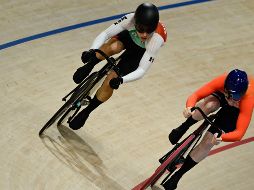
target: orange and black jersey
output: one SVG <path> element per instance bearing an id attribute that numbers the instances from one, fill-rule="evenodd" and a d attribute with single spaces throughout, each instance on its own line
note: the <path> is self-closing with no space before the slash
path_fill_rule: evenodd
<path id="1" fill-rule="evenodd" d="M 241 140 L 245 133 L 250 123 L 254 106 L 254 79 L 250 77 L 249 78 L 249 85 L 246 93 L 241 99 L 239 102 L 239 110 L 240 110 L 236 125 L 236 129 L 232 132 L 226 133 L 221 136 L 223 141 L 231 142 Z M 217 91 L 225 92 L 224 91 L 224 83 L 227 76 L 227 74 L 223 74 L 223 75 L 217 77 L 200 88 L 195 92 L 188 98 L 186 103 L 186 107 L 193 107 L 200 100 L 208 96 Z"/>

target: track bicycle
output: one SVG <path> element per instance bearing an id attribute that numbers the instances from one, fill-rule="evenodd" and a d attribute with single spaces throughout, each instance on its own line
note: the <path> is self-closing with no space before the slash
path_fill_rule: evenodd
<path id="1" fill-rule="evenodd" d="M 197 110 L 200 112 L 204 119 L 203 123 L 192 133 L 183 140 L 175 145 L 169 152 L 159 159 L 159 161 L 161 164 L 150 177 L 145 180 L 134 187 L 132 190 L 144 190 L 148 187 L 151 186 L 151 187 L 162 177 L 164 173 L 168 173 L 166 177 L 162 180 L 161 184 L 162 186 L 173 173 L 174 172 L 181 167 L 184 162 L 184 161 L 187 156 L 195 147 L 199 141 L 202 136 L 203 132 L 209 127 L 207 126 L 214 125 L 212 121 L 216 118 L 216 114 L 212 114 L 208 116 L 198 107 L 194 107 L 193 106 L 192 111 Z"/>
<path id="2" fill-rule="evenodd" d="M 67 122 L 68 123 L 76 116 L 82 106 L 87 106 L 89 103 L 91 99 L 90 95 L 92 94 L 92 91 L 108 73 L 110 70 L 114 70 L 117 74 L 119 76 L 120 76 L 118 66 L 117 68 L 117 63 L 120 59 L 120 56 L 116 59 L 112 57 L 107 56 L 104 52 L 98 49 L 94 49 L 90 51 L 92 51 L 96 52 L 100 54 L 106 59 L 107 63 L 98 71 L 92 73 L 84 79 L 81 83 L 65 96 L 61 99 L 65 102 L 60 108 L 46 123 L 41 129 L 39 132 L 39 136 L 41 136 L 45 130 L 55 123 L 57 120 L 57 126 L 60 126 L 64 120 L 64 119 L 68 117 Z"/>

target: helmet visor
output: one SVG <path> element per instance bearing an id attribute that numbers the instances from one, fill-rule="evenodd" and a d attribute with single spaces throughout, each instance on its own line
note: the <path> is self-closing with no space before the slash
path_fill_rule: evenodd
<path id="1" fill-rule="evenodd" d="M 154 29 L 148 26 L 137 24 L 136 23 L 135 27 L 137 31 L 137 32 L 142 33 L 146 33 L 150 34 L 150 33 L 154 32 Z"/>
<path id="2" fill-rule="evenodd" d="M 231 91 L 225 90 L 225 95 L 227 99 L 233 99 L 235 101 L 239 101 L 241 99 L 242 95 L 238 93 L 234 92 L 236 91 Z"/>

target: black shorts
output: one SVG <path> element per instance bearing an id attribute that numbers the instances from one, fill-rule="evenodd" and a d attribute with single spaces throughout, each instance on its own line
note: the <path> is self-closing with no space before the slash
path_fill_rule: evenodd
<path id="1" fill-rule="evenodd" d="M 121 55 L 120 58 L 121 58 L 118 64 L 118 66 L 120 73 L 121 76 L 124 76 L 134 71 L 138 68 L 139 64 L 140 61 L 143 56 L 143 55 L 146 50 L 146 49 L 139 46 L 134 43 L 132 39 L 127 30 L 124 30 L 115 37 L 122 42 L 124 46 L 125 50 Z"/>
<path id="2" fill-rule="evenodd" d="M 216 92 L 211 95 L 215 96 L 219 100 L 221 108 L 220 109 L 216 114 L 216 118 L 214 121 L 215 126 L 212 126 L 207 130 L 213 134 L 218 132 L 218 128 L 222 130 L 227 133 L 235 130 L 236 128 L 236 124 L 239 114 L 240 109 L 233 106 L 230 106 L 227 102 L 225 96 L 222 92 Z"/>

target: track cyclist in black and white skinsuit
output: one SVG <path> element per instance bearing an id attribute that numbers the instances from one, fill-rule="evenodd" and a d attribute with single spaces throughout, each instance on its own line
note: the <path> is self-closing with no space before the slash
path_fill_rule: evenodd
<path id="1" fill-rule="evenodd" d="M 112 95 L 114 89 L 118 89 L 120 84 L 137 80 L 143 77 L 153 63 L 156 55 L 158 51 L 166 41 L 167 37 L 166 27 L 159 21 L 159 13 L 157 8 L 155 5 L 148 3 L 143 3 L 137 7 L 135 13 L 131 13 L 124 16 L 98 35 L 94 41 L 90 49 L 99 49 L 106 53 L 109 56 L 119 53 L 124 50 L 126 50 L 121 54 L 121 58 L 118 65 L 122 77 L 118 76 L 115 71 L 112 70 L 107 76 L 102 85 L 98 90 L 88 106 L 79 113 L 69 124 L 70 128 L 76 130 L 82 127 L 85 123 L 90 113 L 102 103 L 108 100 Z M 100 54 L 95 53 L 92 51 L 84 51 L 81 57 L 82 61 L 85 65 L 77 69 L 73 76 L 74 82 L 78 84 L 91 72 L 95 65 L 104 59 Z"/>

